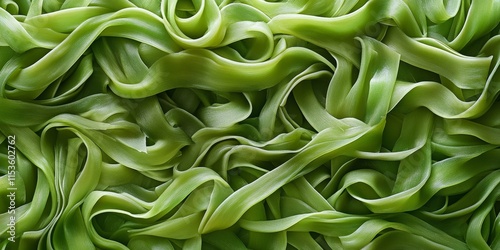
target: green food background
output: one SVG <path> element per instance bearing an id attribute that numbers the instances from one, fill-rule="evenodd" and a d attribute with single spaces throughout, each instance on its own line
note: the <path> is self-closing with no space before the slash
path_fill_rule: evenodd
<path id="1" fill-rule="evenodd" d="M 500 35 L 500 0 L 156 0 L 0 0 L 0 249 L 138 249 L 256 249 L 500 249 Z M 15 135 L 16 241 L 9 240 L 9 150 Z"/>

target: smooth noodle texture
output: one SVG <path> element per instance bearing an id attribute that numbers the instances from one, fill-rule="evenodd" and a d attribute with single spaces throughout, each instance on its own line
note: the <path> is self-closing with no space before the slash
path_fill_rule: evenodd
<path id="1" fill-rule="evenodd" d="M 266 0 L 0 0 L 0 249 L 300 249 L 500 249 L 500 24 L 500 0 L 355 0 L 276 1 Z M 15 200 L 9 198 L 14 186 Z"/>

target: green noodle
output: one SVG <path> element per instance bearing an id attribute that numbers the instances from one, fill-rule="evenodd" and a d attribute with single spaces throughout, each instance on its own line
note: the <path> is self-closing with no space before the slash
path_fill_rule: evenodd
<path id="1" fill-rule="evenodd" d="M 443 0 L 433 1 L 399 0 L 312 1 L 230 0 L 0 0 L 0 226 L 0 249 L 382 249 L 500 249 L 500 70 L 500 0 Z"/>

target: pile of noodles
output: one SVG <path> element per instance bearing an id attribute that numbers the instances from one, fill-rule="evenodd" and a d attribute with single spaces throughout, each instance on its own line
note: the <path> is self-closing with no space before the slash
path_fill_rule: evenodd
<path id="1" fill-rule="evenodd" d="M 0 0 L 0 249 L 363 249 L 500 249 L 500 113 L 500 0 L 313 0 L 111 0 Z M 9 172 L 9 153 L 15 145 L 15 173 Z M 11 209 L 8 196 L 15 185 L 15 209 Z M 14 215 L 15 237 L 7 226 Z"/>

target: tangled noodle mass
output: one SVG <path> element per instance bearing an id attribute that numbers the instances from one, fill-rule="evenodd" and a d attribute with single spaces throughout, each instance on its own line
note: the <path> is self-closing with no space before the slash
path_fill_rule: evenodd
<path id="1" fill-rule="evenodd" d="M 0 237 L 0 249 L 406 249 L 500 249 L 500 90 L 500 0 L 330 0 L 65 0 L 0 0 Z M 9 200 L 11 180 L 15 180 L 15 210 Z M 8 226 L 15 214 L 15 237 Z M 15 147 L 15 161 L 9 158 Z"/>

